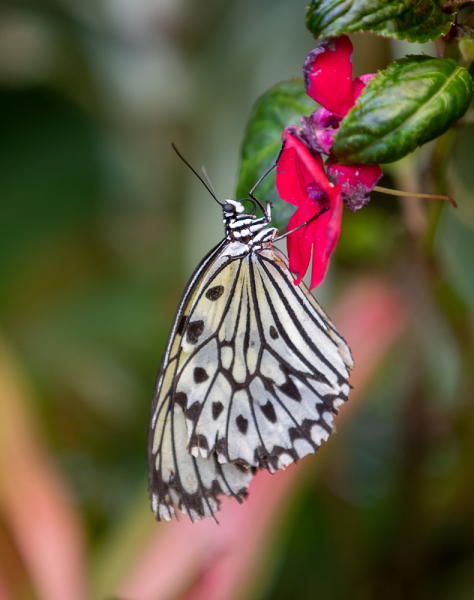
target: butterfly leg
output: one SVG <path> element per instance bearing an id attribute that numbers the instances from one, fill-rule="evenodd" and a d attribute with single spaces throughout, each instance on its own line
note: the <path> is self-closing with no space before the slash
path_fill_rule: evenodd
<path id="1" fill-rule="evenodd" d="M 273 164 L 258 180 L 252 188 L 249 193 L 249 197 L 256 201 L 262 210 L 264 214 L 267 218 L 270 223 L 270 217 L 269 204 L 271 207 L 271 204 L 267 202 L 267 209 L 266 211 L 262 203 L 254 194 L 254 192 L 256 189 L 265 178 L 277 165 L 279 159 L 283 150 L 283 145 L 276 159 Z"/>
<path id="2" fill-rule="evenodd" d="M 325 207 L 310 219 L 290 231 L 285 233 L 280 236 L 276 237 L 273 241 L 277 241 L 282 239 L 295 232 L 301 228 L 306 226 L 324 213 L 329 210 L 329 207 Z"/>

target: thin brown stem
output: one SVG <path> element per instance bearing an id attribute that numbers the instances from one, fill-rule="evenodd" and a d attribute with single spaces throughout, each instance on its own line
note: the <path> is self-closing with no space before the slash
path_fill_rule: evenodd
<path id="1" fill-rule="evenodd" d="M 378 186 L 375 186 L 372 190 L 391 195 L 402 197 L 427 198 L 425 199 L 439 199 L 449 201 L 456 209 L 458 205 L 452 197 L 448 195 L 438 195 L 418 193 L 409 192 L 405 192 L 397 190 L 394 190 Z"/>

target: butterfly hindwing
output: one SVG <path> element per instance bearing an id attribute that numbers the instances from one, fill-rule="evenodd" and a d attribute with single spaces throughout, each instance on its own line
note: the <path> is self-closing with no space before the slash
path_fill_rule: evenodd
<path id="1" fill-rule="evenodd" d="M 294 285 L 284 257 L 272 249 L 238 258 L 219 272 L 224 282 L 230 279 L 225 270 L 232 268 L 232 276 L 238 275 L 230 294 L 219 312 L 219 320 L 212 319 L 212 327 L 205 326 L 208 336 L 204 335 L 177 375 L 176 391 L 187 396 L 188 450 L 195 455 L 211 456 L 216 453 L 219 461 L 240 464 L 247 467 L 281 468 L 315 450 L 328 436 L 332 428 L 332 413 L 337 412 L 337 406 L 347 399 L 349 388 L 347 366 L 352 367 L 349 350 L 342 356 L 339 345 L 345 344 L 340 337 L 334 340 L 334 330 L 324 313 L 316 310 L 306 291 Z M 190 313 L 190 322 L 204 318 L 206 311 L 206 293 L 204 288 Z"/>

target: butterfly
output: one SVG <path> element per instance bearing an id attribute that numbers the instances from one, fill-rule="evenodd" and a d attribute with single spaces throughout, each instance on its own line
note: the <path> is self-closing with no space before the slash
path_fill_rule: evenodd
<path id="1" fill-rule="evenodd" d="M 198 174 L 191 168 L 222 207 L 226 236 L 202 261 L 190 279 L 177 310 L 158 375 L 151 411 L 148 450 L 150 499 L 155 518 L 169 520 L 179 509 L 194 521 L 213 516 L 219 508 L 220 495 L 231 496 L 241 503 L 247 496 L 247 489 L 257 469 L 266 469 L 273 473 L 316 451 L 332 431 L 333 417 L 347 399 L 350 388 L 348 370 L 353 368 L 352 353 L 325 313 L 304 285 L 295 286 L 286 258 L 272 243 L 279 238 L 277 229 L 271 226 L 270 204 L 265 209 L 253 193 L 263 176 L 248 195 L 261 206 L 263 217 L 245 213 L 244 201 L 227 200 L 222 204 Z"/>

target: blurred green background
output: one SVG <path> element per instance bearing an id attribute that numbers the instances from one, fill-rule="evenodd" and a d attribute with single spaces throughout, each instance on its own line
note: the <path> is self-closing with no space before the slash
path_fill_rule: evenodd
<path id="1" fill-rule="evenodd" d="M 304 27 L 305 1 L 278 0 L 2 0 L 0 14 L 0 335 L 32 391 L 27 409 L 78 510 L 85 535 L 92 598 L 112 598 L 120 568 L 132 562 L 155 526 L 147 498 L 146 438 L 153 385 L 172 318 L 187 279 L 200 259 L 222 236 L 221 214 L 213 201 L 172 152 L 172 140 L 195 167 L 205 165 L 219 197 L 233 197 L 245 122 L 255 98 L 279 80 L 301 76 L 302 62 L 315 43 Z M 382 185 L 454 194 L 460 208 L 373 195 L 371 204 L 355 215 L 345 213 L 342 236 L 328 280 L 317 294 L 326 308 L 348 285 L 366 275 L 390 277 L 404 294 L 410 308 L 410 326 L 377 371 L 358 410 L 345 421 L 319 473 L 302 480 L 251 597 L 263 600 L 415 599 L 470 600 L 474 597 L 474 227 L 474 127 L 468 114 L 464 124 L 387 171 Z M 35 586 L 6 511 L 0 508 L 0 567 L 8 599 L 47 598 Z M 383 68 L 390 60 L 421 48 L 368 35 L 353 36 L 355 76 Z M 434 44 L 420 49 L 434 55 Z"/>

